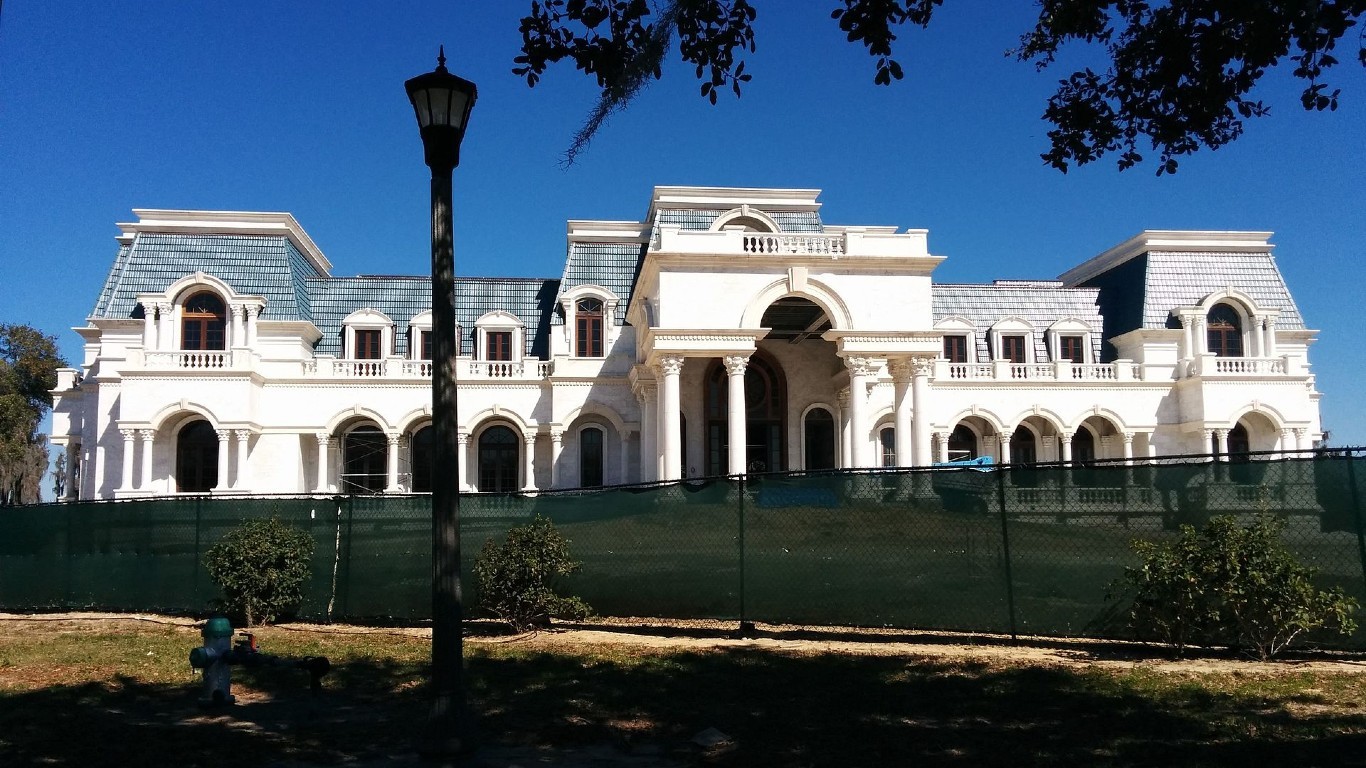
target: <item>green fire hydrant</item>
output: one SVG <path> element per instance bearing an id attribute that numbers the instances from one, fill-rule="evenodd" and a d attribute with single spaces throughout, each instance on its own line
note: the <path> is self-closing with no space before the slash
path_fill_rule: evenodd
<path id="1" fill-rule="evenodd" d="M 203 670 L 203 693 L 199 701 L 200 705 L 208 707 L 234 704 L 236 699 L 231 692 L 231 669 L 232 665 L 289 667 L 306 670 L 311 675 L 311 689 L 316 695 L 321 689 L 321 679 L 330 669 L 330 661 L 324 656 L 307 656 L 296 659 L 283 658 L 259 652 L 254 634 L 244 632 L 236 644 L 231 643 L 234 631 L 230 621 L 224 617 L 213 617 L 206 621 L 201 630 L 204 645 L 191 650 L 189 657 L 191 668 Z"/>

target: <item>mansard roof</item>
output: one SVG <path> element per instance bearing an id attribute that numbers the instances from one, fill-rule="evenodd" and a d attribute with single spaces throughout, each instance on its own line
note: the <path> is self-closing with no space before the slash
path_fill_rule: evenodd
<path id="1" fill-rule="evenodd" d="M 196 272 L 212 274 L 230 284 L 237 293 L 265 297 L 264 320 L 312 320 L 308 294 L 303 282 L 320 274 L 313 262 L 306 258 L 288 237 L 281 235 L 206 234 L 137 232 L 120 244 L 118 253 L 91 315 L 95 318 L 128 318 L 134 315 L 139 294 L 162 292 L 178 279 Z"/>
<path id="2" fill-rule="evenodd" d="M 1046 350 L 1046 330 L 1057 322 L 1070 319 L 1080 320 L 1092 328 L 1093 359 L 1100 359 L 1103 320 L 1099 306 L 1099 289 L 1067 287 L 1058 281 L 999 280 L 991 284 L 935 284 L 932 288 L 932 312 L 935 323 L 954 316 L 962 318 L 974 326 L 978 359 L 989 359 L 988 332 L 993 325 L 1008 318 L 1016 318 L 1030 324 L 1035 332 L 1033 339 L 1035 360 L 1052 359 Z"/>
<path id="3" fill-rule="evenodd" d="M 1277 330 L 1304 330 L 1305 323 L 1275 262 L 1268 232 L 1146 231 L 1063 274 L 1060 279 L 1066 284 L 1101 288 L 1101 304 L 1107 319 L 1107 336 L 1111 337 L 1142 328 L 1151 329 L 1179 327 L 1171 310 L 1198 305 L 1210 294 L 1231 289 L 1246 295 L 1261 308 L 1278 310 Z"/>
<path id="4" fill-rule="evenodd" d="M 408 321 L 431 307 L 431 282 L 429 277 L 393 276 L 359 276 L 351 277 L 314 278 L 307 281 L 314 311 L 313 321 L 323 335 L 315 350 L 318 354 L 342 355 L 343 319 L 356 310 L 367 307 L 384 313 L 393 319 L 396 325 L 394 353 L 403 357 L 409 353 L 406 329 Z M 548 358 L 549 342 L 549 319 L 559 281 L 539 278 L 456 278 L 455 282 L 456 320 L 461 330 L 461 355 L 473 355 L 473 335 L 476 319 L 491 311 L 503 310 L 517 316 L 525 326 L 525 354 Z"/>

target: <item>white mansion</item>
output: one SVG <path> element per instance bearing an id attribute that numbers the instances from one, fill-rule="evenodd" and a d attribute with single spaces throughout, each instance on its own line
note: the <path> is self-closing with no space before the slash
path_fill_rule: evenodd
<path id="1" fill-rule="evenodd" d="M 81 334 L 86 349 L 80 369 L 63 370 L 55 393 L 52 442 L 68 451 L 72 499 L 184 494 L 408 492 L 430 489 L 433 472 L 456 471 L 465 490 L 497 493 L 767 471 L 921 465 L 983 454 L 1003 463 L 1310 448 L 1320 436 L 1319 399 L 1306 355 L 1312 339 L 1273 259 L 1267 232 L 1147 231 L 1050 280 L 936 285 L 926 230 L 824 224 L 815 190 L 658 187 L 640 221 L 570 221 L 566 264 L 560 279 L 458 278 L 460 466 L 434 467 L 431 460 L 430 279 L 423 277 L 332 277 L 328 260 L 290 214 L 137 210 L 138 221 L 121 225 L 117 258 Z"/>

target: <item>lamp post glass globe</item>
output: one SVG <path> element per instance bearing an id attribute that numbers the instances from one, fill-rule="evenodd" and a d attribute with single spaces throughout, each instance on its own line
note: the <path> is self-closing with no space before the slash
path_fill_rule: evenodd
<path id="1" fill-rule="evenodd" d="M 444 47 L 442 47 L 436 70 L 405 81 L 405 88 L 415 111 L 426 153 L 427 164 L 435 170 L 456 167 L 459 160 L 459 149 L 472 108 L 477 97 L 476 84 L 450 73 L 445 66 Z"/>

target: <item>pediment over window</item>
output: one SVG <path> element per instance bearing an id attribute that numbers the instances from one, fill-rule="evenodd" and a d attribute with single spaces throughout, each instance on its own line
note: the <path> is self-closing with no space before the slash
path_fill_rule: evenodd
<path id="1" fill-rule="evenodd" d="M 362 326 L 389 326 L 393 325 L 392 319 L 381 311 L 370 308 L 363 308 L 352 313 L 342 320 L 343 325 Z"/>

